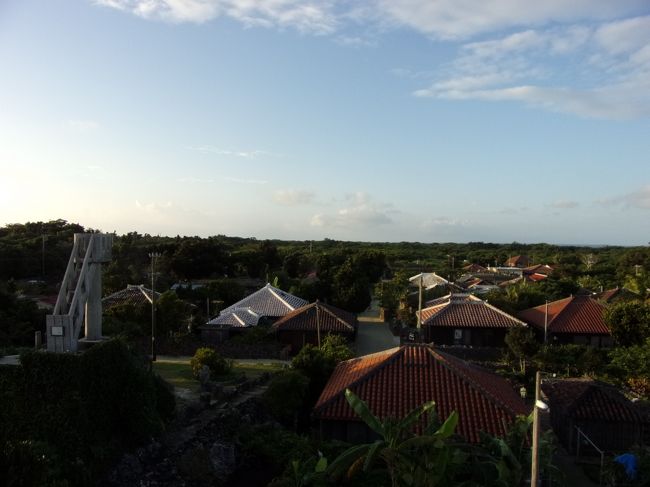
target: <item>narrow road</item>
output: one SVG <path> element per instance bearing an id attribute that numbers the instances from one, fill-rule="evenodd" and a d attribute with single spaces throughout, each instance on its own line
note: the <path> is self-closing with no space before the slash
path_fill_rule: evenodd
<path id="1" fill-rule="evenodd" d="M 367 321 L 360 317 L 359 322 L 359 326 L 356 341 L 356 355 L 361 356 L 385 350 L 399 346 L 399 337 L 394 337 L 390 331 L 387 323 L 381 321 L 369 320 Z"/>

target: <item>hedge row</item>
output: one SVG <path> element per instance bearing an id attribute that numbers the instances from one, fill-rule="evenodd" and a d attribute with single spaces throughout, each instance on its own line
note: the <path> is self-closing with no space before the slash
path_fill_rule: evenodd
<path id="1" fill-rule="evenodd" d="M 163 430 L 165 423 L 173 415 L 175 406 L 173 394 L 162 380 L 151 374 L 145 362 L 119 340 L 100 343 L 81 355 L 31 352 L 21 356 L 21 367 L 0 367 L 0 478 L 8 479 L 8 485 L 89 485 L 126 449 L 146 441 Z"/>

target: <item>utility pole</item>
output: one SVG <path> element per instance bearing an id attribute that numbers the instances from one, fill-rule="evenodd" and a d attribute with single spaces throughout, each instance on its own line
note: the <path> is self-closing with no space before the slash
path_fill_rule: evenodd
<path id="1" fill-rule="evenodd" d="M 155 341 L 156 327 L 155 299 L 155 261 L 161 254 L 156 252 L 152 252 L 148 254 L 151 259 L 151 289 L 152 295 L 151 299 L 152 307 L 152 317 L 151 340 L 151 350 L 152 362 L 155 362 L 157 358 L 156 353 Z"/>
<path id="2" fill-rule="evenodd" d="M 548 305 L 549 303 L 547 299 L 546 301 L 545 308 L 545 312 L 544 331 L 544 344 L 548 343 L 547 342 L 547 338 L 548 318 Z"/>
<path id="3" fill-rule="evenodd" d="M 47 235 L 43 234 L 42 235 L 42 279 L 45 280 L 45 242 L 47 238 Z"/>
<path id="4" fill-rule="evenodd" d="M 319 305 L 319 301 L 317 300 L 315 305 L 316 309 L 316 314 L 317 334 L 318 347 L 320 350 L 321 346 L 320 323 Z"/>
<path id="5" fill-rule="evenodd" d="M 548 406 L 541 400 L 541 373 L 538 369 L 536 373 L 535 390 L 535 401 L 533 413 L 533 432 L 531 458 L 531 487 L 538 487 L 539 483 L 539 436 L 540 410 L 547 410 Z"/>
<path id="6" fill-rule="evenodd" d="M 423 275 L 424 274 L 420 273 L 419 284 L 419 300 L 418 309 L 417 324 L 417 328 L 420 329 L 422 320 L 421 316 L 422 310 L 423 288 Z"/>

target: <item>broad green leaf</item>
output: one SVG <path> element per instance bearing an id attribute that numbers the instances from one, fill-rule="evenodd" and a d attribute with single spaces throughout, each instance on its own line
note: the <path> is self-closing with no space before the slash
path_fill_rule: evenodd
<path id="1" fill-rule="evenodd" d="M 459 418 L 458 413 L 453 411 L 438 430 L 435 434 L 443 438 L 447 438 L 454 434 Z"/>
<path id="2" fill-rule="evenodd" d="M 320 458 L 316 464 L 315 467 L 314 471 L 318 473 L 322 473 L 326 470 L 328 465 L 328 461 L 326 457 L 320 457 Z"/>
<path id="3" fill-rule="evenodd" d="M 346 389 L 345 396 L 348 402 L 355 412 L 371 429 L 379 434 L 383 437 L 385 437 L 385 430 L 383 425 L 379 419 L 372 414 L 366 403 L 353 393 L 350 389 Z"/>

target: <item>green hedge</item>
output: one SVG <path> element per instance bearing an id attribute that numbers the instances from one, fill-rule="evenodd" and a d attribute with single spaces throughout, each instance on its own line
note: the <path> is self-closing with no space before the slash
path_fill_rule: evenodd
<path id="1" fill-rule="evenodd" d="M 42 475 L 49 480 L 45 485 L 89 485 L 125 450 L 146 441 L 163 430 L 165 421 L 173 415 L 174 401 L 172 392 L 152 375 L 143 359 L 135 355 L 122 341 L 114 340 L 96 345 L 81 355 L 31 352 L 21 356 L 21 367 L 0 367 L 0 443 L 3 447 L 0 456 L 0 478 L 7 478 L 9 485 L 32 485 L 21 480 L 12 464 L 27 465 L 35 477 Z"/>

